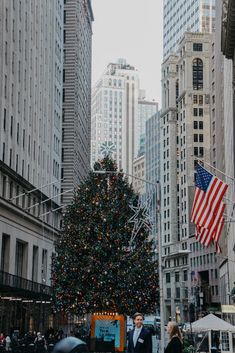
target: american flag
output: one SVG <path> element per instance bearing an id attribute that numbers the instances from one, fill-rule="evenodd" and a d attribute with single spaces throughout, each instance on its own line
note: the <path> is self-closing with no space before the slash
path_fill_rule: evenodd
<path id="1" fill-rule="evenodd" d="M 197 168 L 197 173 L 195 185 L 195 192 L 191 216 L 191 222 L 195 224 L 196 228 L 196 237 L 199 242 L 208 247 L 213 239 L 215 241 L 217 250 L 221 251 L 218 242 L 223 229 L 224 221 L 223 215 L 225 207 L 225 205 L 222 201 L 224 195 L 228 187 L 228 185 L 215 176 L 210 173 L 206 170 L 199 164 Z"/>

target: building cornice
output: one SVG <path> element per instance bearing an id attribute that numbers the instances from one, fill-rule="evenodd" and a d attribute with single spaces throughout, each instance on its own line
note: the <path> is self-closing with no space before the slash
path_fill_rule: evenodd
<path id="1" fill-rule="evenodd" d="M 4 208 L 4 210 L 8 210 L 13 214 L 18 217 L 23 218 L 26 222 L 27 220 L 30 224 L 34 224 L 37 227 L 42 228 L 49 233 L 57 235 L 59 235 L 60 231 L 60 230 L 53 227 L 49 224 L 38 218 L 20 207 L 9 201 L 1 197 L 0 198 L 0 207 Z"/>
<path id="2" fill-rule="evenodd" d="M 178 109 L 176 108 L 170 107 L 161 112 L 160 117 L 161 118 L 162 118 L 167 114 L 170 112 L 174 112 L 177 113 L 178 111 Z"/>
<path id="3" fill-rule="evenodd" d="M 30 183 L 20 175 L 14 171 L 14 170 L 9 167 L 3 162 L 0 159 L 0 171 L 9 177 L 14 181 L 20 185 L 20 186 L 26 190 L 26 194 L 30 191 L 35 189 L 35 186 Z M 36 190 L 32 193 L 36 196 L 41 200 L 44 201 L 48 199 L 48 196 L 43 193 L 39 190 Z M 45 204 L 49 204 L 51 208 L 58 208 L 60 205 L 55 202 L 51 199 L 47 201 L 49 202 L 45 202 Z"/>

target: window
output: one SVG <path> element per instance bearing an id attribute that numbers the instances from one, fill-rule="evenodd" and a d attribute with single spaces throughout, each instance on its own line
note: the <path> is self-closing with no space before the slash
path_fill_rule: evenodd
<path id="1" fill-rule="evenodd" d="M 15 262 L 15 275 L 17 276 L 26 278 L 27 274 L 27 243 L 19 241 L 16 241 L 16 245 Z"/>
<path id="2" fill-rule="evenodd" d="M 33 248 L 33 252 L 32 267 L 32 281 L 36 282 L 38 279 L 38 264 L 39 250 L 38 246 L 35 246 L 34 244 Z"/>
<path id="3" fill-rule="evenodd" d="M 197 104 L 198 100 L 198 96 L 197 95 L 193 95 L 193 104 Z"/>
<path id="4" fill-rule="evenodd" d="M 171 288 L 167 288 L 167 297 L 168 299 L 171 298 Z"/>
<path id="5" fill-rule="evenodd" d="M 226 332 L 221 332 L 222 344 L 222 350 L 224 351 L 228 351 L 228 352 L 230 351 L 229 338 L 229 334 Z"/>
<path id="6" fill-rule="evenodd" d="M 198 129 L 198 121 L 194 121 L 194 129 Z"/>
<path id="7" fill-rule="evenodd" d="M 3 142 L 3 146 L 2 155 L 2 161 L 5 162 L 5 142 Z"/>
<path id="8" fill-rule="evenodd" d="M 202 90 L 203 88 L 203 63 L 201 59 L 197 58 L 193 60 L 193 89 L 196 90 Z"/>
<path id="9" fill-rule="evenodd" d="M 188 279 L 188 272 L 189 271 L 185 270 L 183 272 L 183 277 L 184 281 L 187 281 Z"/>
<path id="10" fill-rule="evenodd" d="M 176 298 L 179 299 L 180 297 L 180 288 L 178 287 L 176 287 Z"/>
<path id="11" fill-rule="evenodd" d="M 179 282 L 179 272 L 175 272 L 175 282 Z"/>
<path id="12" fill-rule="evenodd" d="M 204 156 L 204 148 L 203 147 L 199 147 L 199 156 L 202 157 Z"/>
<path id="13" fill-rule="evenodd" d="M 201 118 L 203 115 L 203 108 L 199 108 L 198 113 L 200 114 L 198 114 Z"/>
<path id="14" fill-rule="evenodd" d="M 198 147 L 194 147 L 194 156 L 198 156 Z"/>
<path id="15" fill-rule="evenodd" d="M 193 43 L 193 51 L 202 51 L 203 49 L 203 44 L 201 43 Z"/>
<path id="16" fill-rule="evenodd" d="M 47 279 L 47 251 L 48 250 L 44 249 L 42 251 L 42 283 L 45 283 Z"/>
<path id="17" fill-rule="evenodd" d="M 194 116 L 198 116 L 198 109 L 196 108 L 193 109 L 193 114 Z"/>
<path id="18" fill-rule="evenodd" d="M 203 95 L 199 95 L 199 100 L 198 104 L 201 105 L 203 105 Z"/>
<path id="19" fill-rule="evenodd" d="M 198 142 L 198 135 L 196 134 L 194 134 L 194 142 Z"/>
<path id="20" fill-rule="evenodd" d="M 166 273 L 166 283 L 170 283 L 171 282 L 170 273 Z"/>
<path id="21" fill-rule="evenodd" d="M 203 121 L 199 121 L 199 129 L 203 129 Z"/>
<path id="22" fill-rule="evenodd" d="M 199 134 L 199 142 L 203 142 L 204 141 L 203 134 Z"/>
<path id="23" fill-rule="evenodd" d="M 10 236 L 6 234 L 2 234 L 2 240 L 1 257 L 1 270 L 5 272 L 7 272 L 9 271 L 10 247 Z"/>
<path id="24" fill-rule="evenodd" d="M 3 124 L 3 128 L 5 132 L 6 129 L 6 110 L 4 107 L 4 111 Z"/>

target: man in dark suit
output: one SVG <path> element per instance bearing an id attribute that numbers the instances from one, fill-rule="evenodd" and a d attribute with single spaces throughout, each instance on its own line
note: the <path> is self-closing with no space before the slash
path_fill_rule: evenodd
<path id="1" fill-rule="evenodd" d="M 143 322 L 144 318 L 142 314 L 140 313 L 136 313 L 133 317 L 134 325 L 134 329 L 128 332 L 128 342 L 127 353 L 152 353 L 152 336 L 150 332 L 145 328 L 143 326 Z"/>

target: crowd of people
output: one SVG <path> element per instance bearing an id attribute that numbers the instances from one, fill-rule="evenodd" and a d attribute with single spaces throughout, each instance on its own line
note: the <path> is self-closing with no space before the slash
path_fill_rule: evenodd
<path id="1" fill-rule="evenodd" d="M 0 353 L 6 352 L 19 353 L 41 353 L 52 352 L 54 345 L 64 337 L 64 333 L 61 329 L 56 331 L 52 328 L 50 328 L 44 333 L 34 331 L 30 331 L 23 335 L 20 335 L 18 331 L 15 331 L 11 334 L 4 334 L 2 331 L 0 334 Z"/>

